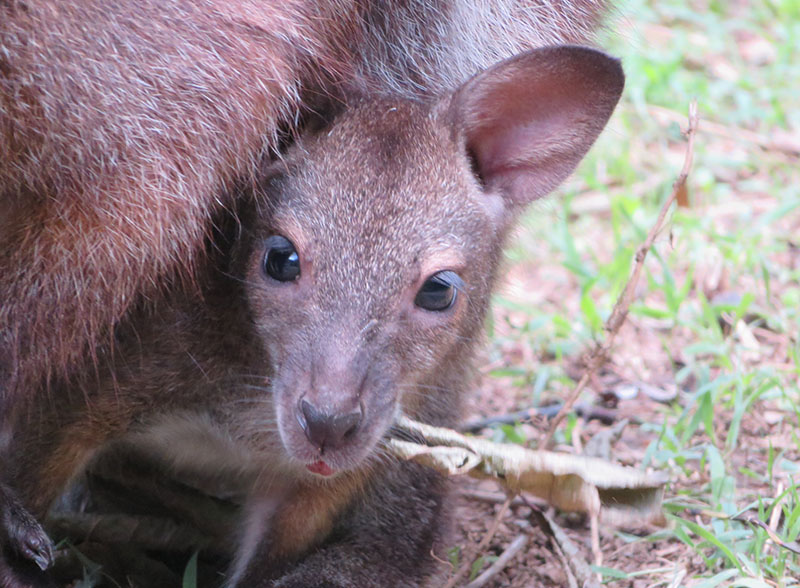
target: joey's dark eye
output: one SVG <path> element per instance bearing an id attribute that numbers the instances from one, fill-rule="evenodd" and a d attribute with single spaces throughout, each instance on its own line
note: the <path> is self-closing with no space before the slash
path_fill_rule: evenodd
<path id="1" fill-rule="evenodd" d="M 427 279 L 417 293 L 414 301 L 415 305 L 426 310 L 435 311 L 443 311 L 452 307 L 456 299 L 458 290 L 463 288 L 464 284 L 460 277 L 453 271 L 446 270 L 438 272 Z"/>
<path id="2" fill-rule="evenodd" d="M 298 254 L 293 244 L 287 238 L 277 235 L 273 235 L 266 240 L 265 245 L 265 254 L 263 262 L 263 267 L 266 274 L 277 281 L 284 282 L 289 282 L 297 279 L 300 274 L 300 263 Z"/>

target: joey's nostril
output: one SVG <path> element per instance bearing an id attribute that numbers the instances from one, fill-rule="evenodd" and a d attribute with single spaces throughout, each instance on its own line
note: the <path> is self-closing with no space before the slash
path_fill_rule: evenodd
<path id="1" fill-rule="evenodd" d="M 301 400 L 297 417 L 308 439 L 322 452 L 326 449 L 334 449 L 339 447 L 346 441 L 352 438 L 356 433 L 361 423 L 363 414 L 360 408 L 348 413 L 329 413 L 316 407 L 306 400 Z M 303 420 L 306 426 L 303 428 Z"/>
<path id="2" fill-rule="evenodd" d="M 341 416 L 336 418 L 341 421 L 336 425 L 343 431 L 342 436 L 343 439 L 349 439 L 355 434 L 361 422 L 362 414 L 360 410 Z"/>
<path id="3" fill-rule="evenodd" d="M 351 438 L 356 432 L 358 428 L 358 423 L 354 423 L 350 428 L 346 430 L 343 436 L 344 439 L 347 440 Z"/>
<path id="4" fill-rule="evenodd" d="M 306 425 L 302 427 L 307 436 L 312 429 L 317 429 L 324 425 L 327 417 L 323 412 L 319 410 L 312 404 L 304 399 L 300 401 L 300 414 L 298 414 L 298 419 L 302 419 Z"/>

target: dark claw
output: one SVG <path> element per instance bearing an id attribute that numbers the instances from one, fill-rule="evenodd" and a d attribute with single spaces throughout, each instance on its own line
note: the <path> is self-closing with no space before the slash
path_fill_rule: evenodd
<path id="1" fill-rule="evenodd" d="M 54 556 L 51 542 L 42 529 L 37 530 L 42 534 L 37 536 L 32 535 L 28 536 L 18 548 L 21 556 L 32 561 L 43 571 L 50 567 L 53 563 Z"/>
<path id="2" fill-rule="evenodd" d="M 52 543 L 42 527 L 30 513 L 24 509 L 12 492 L 6 487 L 0 485 L 0 545 L 20 557 L 33 562 L 43 571 L 52 565 L 54 558 Z"/>

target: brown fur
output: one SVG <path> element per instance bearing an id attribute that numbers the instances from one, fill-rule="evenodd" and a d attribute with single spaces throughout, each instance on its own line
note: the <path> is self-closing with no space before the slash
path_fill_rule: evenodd
<path id="1" fill-rule="evenodd" d="M 195 3 L 122 1 L 36 2 L 5 0 L 0 6 L 0 195 L 4 210 L 0 222 L 0 325 L 0 389 L 3 411 L 47 374 L 67 374 L 141 295 L 152 296 L 171 278 L 190 277 L 213 211 L 226 204 L 222 195 L 237 177 L 250 175 L 262 150 L 274 146 L 278 126 L 291 122 L 304 97 L 319 91 L 337 93 L 337 82 L 415 94 L 455 85 L 482 66 L 532 44 L 585 38 L 596 23 L 603 1 L 466 4 L 457 8 L 444 1 L 399 4 L 350 0 L 273 2 L 207 0 Z M 514 24 L 501 35 L 475 29 L 504 19 Z M 495 10 L 495 20 L 480 17 Z"/>
<path id="2" fill-rule="evenodd" d="M 25 501 L 40 517 L 75 475 L 108 443 L 124 442 L 162 460 L 176 478 L 217 477 L 220 483 L 233 483 L 246 498 L 239 545 L 229 581 L 241 586 L 416 586 L 434 570 L 430 551 L 441 544 L 446 522 L 446 482 L 435 473 L 387 458 L 380 445 L 399 410 L 434 424 L 452 425 L 457 421 L 506 235 L 523 205 L 545 195 L 572 170 L 601 130 L 623 89 L 620 65 L 603 54 L 583 48 L 559 47 L 532 52 L 500 64 L 436 99 L 421 101 L 400 97 L 355 98 L 329 127 L 303 136 L 280 161 L 267 165 L 239 210 L 232 240 L 214 239 L 196 289 L 175 288 L 130 315 L 116 330 L 114 344 L 98 348 L 97 368 L 55 382 L 23 413 L 11 452 L 19 458 L 13 478 Z M 339 445 L 320 446 L 305 431 L 300 403 L 304 399 L 334 415 L 359 406 L 364 418 Z M 265 239 L 275 234 L 290 239 L 299 254 L 300 275 L 295 281 L 279 282 L 264 273 Z M 452 308 L 434 312 L 415 305 L 417 292 L 432 275 L 445 270 L 456 272 L 462 281 Z M 338 475 L 323 478 L 306 469 L 321 459 Z"/>
<path id="3" fill-rule="evenodd" d="M 455 87 L 475 71 L 522 49 L 557 42 L 589 41 L 605 8 L 606 0 L 485 0 L 471 3 L 452 0 L 289 0 L 103 1 L 0 0 L 0 461 L 12 432 L 10 415 L 53 379 L 91 368 L 97 346 L 109 343 L 111 328 L 142 300 L 156 298 L 175 281 L 193 282 L 204 259 L 201 246 L 216 210 L 233 205 L 228 196 L 236 182 L 250 180 L 262 153 L 276 147 L 281 129 L 291 131 L 303 106 L 316 103 L 319 96 L 339 95 L 343 85 L 410 96 L 424 95 Z M 19 512 L 16 499 L 0 478 L 0 512 Z M 34 552 L 43 538 L 30 536 Z"/>

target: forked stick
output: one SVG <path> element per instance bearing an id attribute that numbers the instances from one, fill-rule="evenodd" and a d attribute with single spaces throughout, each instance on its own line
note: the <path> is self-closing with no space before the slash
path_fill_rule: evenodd
<path id="1" fill-rule="evenodd" d="M 585 372 L 572 391 L 557 414 L 553 419 L 543 440 L 539 445 L 539 449 L 547 449 L 550 445 L 555 432 L 597 370 L 606 362 L 611 348 L 618 333 L 628 314 L 643 267 L 646 256 L 660 231 L 670 207 L 677 198 L 686 191 L 686 182 L 692 166 L 694 147 L 694 140 L 698 125 L 697 103 L 694 99 L 689 106 L 689 125 L 686 131 L 688 143 L 683 166 L 680 174 L 674 183 L 672 192 L 663 205 L 654 226 L 650 230 L 645 241 L 636 252 L 633 270 L 609 317 L 603 326 L 608 335 L 602 343 L 597 343 L 588 355 Z"/>

